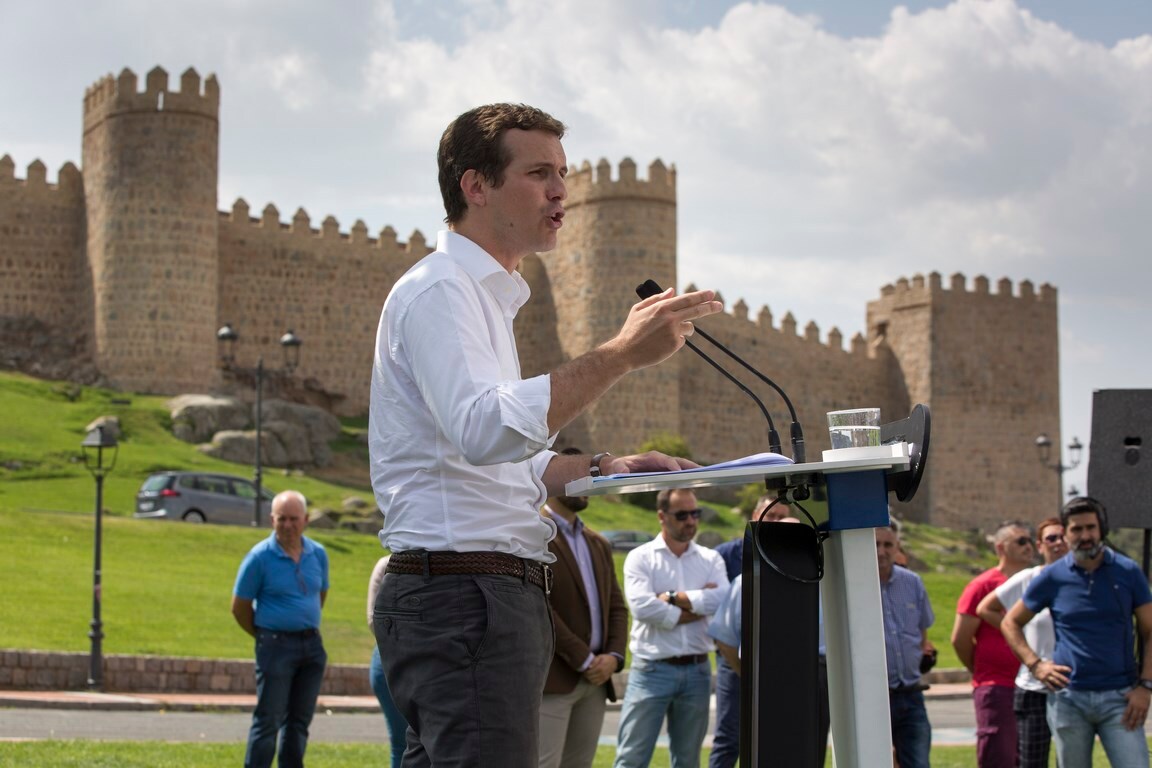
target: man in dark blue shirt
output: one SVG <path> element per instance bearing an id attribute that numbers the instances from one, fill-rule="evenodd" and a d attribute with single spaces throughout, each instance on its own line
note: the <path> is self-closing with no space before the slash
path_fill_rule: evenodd
<path id="1" fill-rule="evenodd" d="M 1037 679 L 1056 692 L 1048 696 L 1047 714 L 1060 766 L 1089 766 L 1096 735 L 1100 738 L 1112 766 L 1149 766 L 1149 755 L 1143 727 L 1152 694 L 1152 653 L 1147 653 L 1139 673 L 1134 655 L 1133 615 L 1146 648 L 1152 641 L 1152 593 L 1138 564 L 1106 547 L 1107 519 L 1103 506 L 1093 498 L 1081 497 L 1068 502 L 1060 514 L 1070 552 L 1035 577 L 1022 598 L 1009 611 L 1000 627 L 1011 648 Z M 1042 658 L 1030 647 L 1021 628 L 1046 607 L 1050 612 L 1057 637 L 1052 659 Z"/>
<path id="2" fill-rule="evenodd" d="M 257 702 L 251 726 L 245 760 L 245 767 L 270 767 L 276 752 L 276 736 L 280 733 L 280 767 L 302 766 L 308 735 L 327 660 L 319 631 L 321 612 L 329 585 L 328 560 L 324 547 L 302 535 L 308 521 L 306 501 L 300 493 L 286 490 L 273 499 L 271 517 L 273 533 L 250 550 L 238 570 L 231 610 L 239 626 L 255 638 Z"/>

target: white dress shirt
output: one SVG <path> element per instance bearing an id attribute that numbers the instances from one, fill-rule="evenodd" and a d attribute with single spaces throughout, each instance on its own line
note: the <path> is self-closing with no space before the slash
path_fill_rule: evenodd
<path id="1" fill-rule="evenodd" d="M 706 619 L 679 625 L 681 609 L 663 600 L 658 596 L 669 591 L 685 592 L 690 602 L 692 612 L 707 616 L 713 615 L 723 602 L 728 590 L 726 567 L 721 556 L 713 550 L 690 542 L 686 551 L 679 558 L 669 550 L 663 537 L 660 533 L 656 538 L 630 551 L 624 563 L 624 592 L 633 616 L 630 645 L 633 656 L 651 660 L 706 653 L 714 649 L 714 644 L 708 634 Z M 708 583 L 715 584 L 716 588 L 704 588 Z"/>
<path id="2" fill-rule="evenodd" d="M 550 376 L 543 375 L 522 381 L 513 330 L 514 316 L 529 297 L 529 288 L 518 272 L 508 273 L 495 259 L 465 237 L 446 231 L 438 234 L 437 249 L 412 267 L 395 285 L 384 304 L 378 332 L 371 386 L 369 433 L 372 481 L 376 500 L 385 517 L 380 541 L 393 552 L 420 549 L 439 551 L 496 551 L 545 562 L 554 560 L 546 544 L 555 534 L 555 525 L 538 511 L 548 496 L 541 477 L 552 457 L 546 419 L 550 402 Z"/>
<path id="3" fill-rule="evenodd" d="M 1051 659 L 1055 648 L 1055 634 L 1053 621 L 1049 609 L 1045 608 L 1034 616 L 1032 620 L 1023 627 L 1023 633 L 1030 647 L 1042 658 Z M 994 590 L 1005 611 L 1010 609 L 1020 600 L 1035 576 L 1046 566 L 1040 565 L 1016 573 Z M 1021 664 L 1015 682 L 1016 687 L 1040 693 L 1048 693 L 1047 687 L 1033 676 L 1026 666 Z"/>

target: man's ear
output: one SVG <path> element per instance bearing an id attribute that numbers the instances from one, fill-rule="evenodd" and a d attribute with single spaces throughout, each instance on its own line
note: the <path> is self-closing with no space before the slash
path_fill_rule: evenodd
<path id="1" fill-rule="evenodd" d="M 490 186 L 486 179 L 477 171 L 469 168 L 461 177 L 460 186 L 464 197 L 469 206 L 485 207 L 487 199 L 487 193 Z"/>

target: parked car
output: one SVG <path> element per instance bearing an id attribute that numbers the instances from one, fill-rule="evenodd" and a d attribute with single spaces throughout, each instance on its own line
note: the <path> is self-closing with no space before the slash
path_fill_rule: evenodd
<path id="1" fill-rule="evenodd" d="M 612 549 L 618 551 L 629 551 L 653 539 L 655 534 L 641 531 L 629 530 L 608 530 L 600 532 L 610 543 Z"/>
<path id="2" fill-rule="evenodd" d="M 172 471 L 153 474 L 146 479 L 137 494 L 134 518 L 182 521 L 194 523 L 214 523 L 248 525 L 253 523 L 256 492 L 254 484 L 249 479 L 223 474 Z M 261 488 L 261 524 L 267 524 L 273 496 L 266 488 Z"/>

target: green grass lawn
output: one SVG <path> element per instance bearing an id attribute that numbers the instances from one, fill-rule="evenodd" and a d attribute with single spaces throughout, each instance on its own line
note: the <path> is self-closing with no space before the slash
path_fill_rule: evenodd
<path id="1" fill-rule="evenodd" d="M 229 768 L 243 761 L 244 744 L 204 744 L 149 742 L 55 740 L 14 743 L 0 742 L 0 766 L 20 766 L 24 768 L 152 768 L 156 766 L 196 766 L 200 768 Z M 331 744 L 313 743 L 308 746 L 308 763 L 329 768 L 361 768 L 368 765 L 385 766 L 389 760 L 388 748 L 383 744 Z M 930 751 L 934 768 L 971 768 L 975 763 L 975 748 L 966 746 L 937 746 Z M 611 747 L 599 747 L 592 768 L 611 768 L 616 750 Z M 670 764 L 668 749 L 657 747 L 650 765 L 654 768 L 667 768 Z M 1099 746 L 1093 753 L 1092 768 L 1105 768 L 1110 764 Z M 704 749 L 701 764 L 706 766 L 708 751 Z M 1050 766 L 1055 766 L 1054 755 L 1050 760 Z"/>

